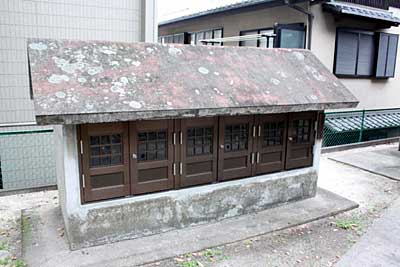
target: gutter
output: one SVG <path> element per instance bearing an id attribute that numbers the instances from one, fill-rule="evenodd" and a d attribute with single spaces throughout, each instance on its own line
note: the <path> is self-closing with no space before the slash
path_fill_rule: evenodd
<path id="1" fill-rule="evenodd" d="M 311 46 L 312 36 L 313 25 L 314 15 L 309 11 L 299 6 L 292 4 L 292 0 L 284 0 L 284 2 L 288 7 L 307 15 L 308 19 L 308 34 L 307 49 L 310 50 L 311 50 Z"/>

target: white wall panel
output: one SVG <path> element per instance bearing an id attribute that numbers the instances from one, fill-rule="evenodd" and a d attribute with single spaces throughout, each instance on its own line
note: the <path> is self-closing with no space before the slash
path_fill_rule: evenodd
<path id="1" fill-rule="evenodd" d="M 30 98 L 27 68 L 26 43 L 26 38 L 49 38 L 106 40 L 131 42 L 141 40 L 142 5 L 141 0 L 58 0 L 0 0 L 0 126 L 9 124 L 34 122 L 33 104 Z"/>

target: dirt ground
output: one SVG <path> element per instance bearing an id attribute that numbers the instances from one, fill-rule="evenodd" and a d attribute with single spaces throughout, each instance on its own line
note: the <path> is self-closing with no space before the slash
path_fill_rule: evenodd
<path id="1" fill-rule="evenodd" d="M 321 160 L 321 171 L 319 181 L 319 186 L 350 199 L 360 204 L 360 208 L 335 217 L 321 220 L 286 230 L 260 236 L 240 242 L 225 245 L 186 255 L 179 255 L 170 259 L 145 265 L 145 267 L 161 266 L 166 267 L 202 267 L 211 266 L 215 267 L 287 266 L 333 266 L 340 258 L 359 238 L 373 222 L 400 194 L 400 183 L 389 179 L 360 170 L 356 168 L 341 164 L 328 159 L 330 154 L 325 154 Z M 58 196 L 57 191 L 42 192 L 0 197 L 0 248 L 6 248 L 17 258 L 21 258 L 20 243 L 21 243 L 19 230 L 21 210 L 35 207 L 58 206 Z"/>
<path id="2" fill-rule="evenodd" d="M 161 266 L 166 267 L 201 267 L 205 266 L 228 267 L 291 266 L 302 266 L 306 267 L 321 266 L 333 266 L 350 248 L 391 203 L 400 195 L 400 183 L 383 177 L 332 161 L 327 158 L 333 154 L 325 154 L 321 160 L 319 186 L 350 199 L 360 204 L 358 209 L 334 217 L 321 220 L 286 230 L 249 239 L 244 241 L 185 255 L 181 255 L 172 259 L 145 265 L 145 267 Z M 359 149 L 361 154 L 366 149 Z"/>
<path id="3" fill-rule="evenodd" d="M 21 259 L 22 255 L 21 246 L 21 209 L 38 208 L 51 205 L 56 207 L 58 204 L 58 192 L 54 190 L 51 191 L 47 191 L 23 194 L 20 194 L 0 197 L 0 250 L 5 250 L 10 252 L 12 258 L 7 265 L 0 262 L 0 266 L 24 266 L 23 262 Z"/>

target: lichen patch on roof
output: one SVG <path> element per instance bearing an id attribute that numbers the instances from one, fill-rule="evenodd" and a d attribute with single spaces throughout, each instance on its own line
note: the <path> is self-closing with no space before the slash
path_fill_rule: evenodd
<path id="1" fill-rule="evenodd" d="M 143 43 L 122 43 L 32 39 L 28 45 L 32 87 L 38 123 L 77 123 L 189 116 L 263 113 L 274 112 L 285 112 L 317 109 L 354 107 L 358 101 L 340 82 L 311 52 L 304 50 L 272 49 L 151 44 Z"/>

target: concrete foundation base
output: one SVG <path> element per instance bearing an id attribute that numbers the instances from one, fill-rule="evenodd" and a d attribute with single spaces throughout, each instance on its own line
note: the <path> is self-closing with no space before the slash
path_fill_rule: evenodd
<path id="1" fill-rule="evenodd" d="M 228 182 L 199 187 L 122 199 L 84 205 L 74 214 L 69 214 L 66 218 L 66 227 L 71 249 L 76 249 L 129 239 L 146 236 L 199 224 L 207 223 L 245 214 L 261 211 L 281 203 L 313 197 L 316 193 L 317 183 L 317 173 L 310 168 L 304 169 Z"/>

